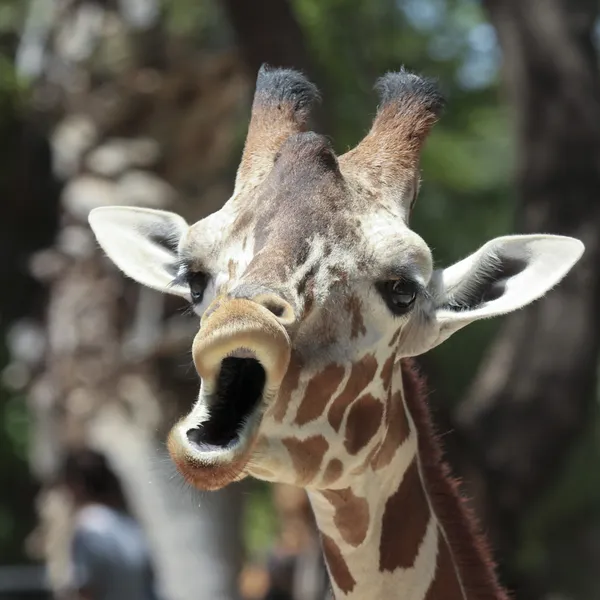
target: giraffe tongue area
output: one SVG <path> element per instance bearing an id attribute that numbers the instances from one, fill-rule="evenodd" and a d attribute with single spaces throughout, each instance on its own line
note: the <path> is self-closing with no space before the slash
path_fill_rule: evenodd
<path id="1" fill-rule="evenodd" d="M 258 406 L 261 400 L 266 378 L 265 370 L 257 359 L 249 357 L 230 356 L 223 359 L 217 379 L 216 392 L 211 399 L 209 410 L 209 418 L 200 426 L 191 430 L 187 434 L 189 440 L 201 451 L 208 451 L 226 448 L 236 443 L 247 420 Z"/>

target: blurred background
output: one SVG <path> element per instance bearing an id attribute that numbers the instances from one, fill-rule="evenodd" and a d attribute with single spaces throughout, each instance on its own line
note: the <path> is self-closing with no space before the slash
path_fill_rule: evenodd
<path id="1" fill-rule="evenodd" d="M 194 400 L 197 384 L 188 351 L 195 324 L 178 299 L 163 297 L 124 279 L 100 253 L 86 223 L 93 207 L 123 204 L 175 210 L 192 222 L 219 207 L 229 196 L 245 136 L 256 71 L 261 63 L 299 68 L 318 84 L 325 98 L 317 122 L 341 153 L 357 142 L 369 127 L 377 103 L 371 88 L 379 75 L 402 66 L 439 79 L 449 107 L 429 140 L 422 161 L 423 183 L 413 222 L 441 265 L 460 259 L 492 237 L 518 231 L 570 234 L 584 241 L 587 253 L 566 280 L 543 300 L 513 316 L 473 325 L 420 360 L 431 387 L 430 404 L 454 472 L 460 476 L 496 552 L 502 579 L 519 600 L 589 600 L 600 597 L 600 419 L 597 383 L 600 335 L 600 151 L 599 4 L 590 0 L 119 0 L 1 0 L 0 15 L 0 598 L 65 598 L 74 510 L 58 476 L 65 451 L 84 446 L 103 452 L 120 481 L 131 512 L 146 534 L 164 600 L 322 600 L 325 596 L 324 572 L 309 510 L 302 492 L 249 480 L 212 495 L 193 492 L 179 480 L 164 450 L 165 433 Z"/>

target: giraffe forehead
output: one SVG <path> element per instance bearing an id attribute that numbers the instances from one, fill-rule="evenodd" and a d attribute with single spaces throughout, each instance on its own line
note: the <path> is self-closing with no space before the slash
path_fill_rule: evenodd
<path id="1" fill-rule="evenodd" d="M 276 204 L 256 202 L 238 208 L 227 233 L 223 238 L 220 253 L 238 262 L 238 273 L 257 279 L 276 280 L 296 288 L 304 288 L 308 282 L 321 286 L 337 282 L 341 273 L 350 274 L 367 254 L 366 244 L 362 238 L 360 220 L 349 206 L 337 205 L 324 198 L 307 195 L 281 201 Z"/>
<path id="2" fill-rule="evenodd" d="M 268 177 L 244 197 L 235 201 L 237 213 L 231 232 L 232 238 L 252 232 L 255 243 L 255 252 L 259 252 L 266 246 L 286 255 L 287 259 L 299 264 L 303 262 L 316 235 L 338 245 L 356 237 L 360 227 L 356 215 L 359 208 L 355 189 L 349 185 L 340 171 L 335 157 L 329 143 L 324 137 L 312 133 L 292 137 L 283 146 Z"/>

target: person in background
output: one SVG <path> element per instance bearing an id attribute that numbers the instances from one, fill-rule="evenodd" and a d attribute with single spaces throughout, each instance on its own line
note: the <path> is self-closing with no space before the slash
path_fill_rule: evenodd
<path id="1" fill-rule="evenodd" d="M 72 574 L 72 596 L 78 600 L 157 600 L 152 563 L 148 546 L 141 527 L 128 513 L 124 496 L 119 481 L 102 454 L 89 449 L 81 449 L 68 453 L 63 464 L 62 481 L 72 498 L 76 511 L 74 533 L 71 548 Z"/>

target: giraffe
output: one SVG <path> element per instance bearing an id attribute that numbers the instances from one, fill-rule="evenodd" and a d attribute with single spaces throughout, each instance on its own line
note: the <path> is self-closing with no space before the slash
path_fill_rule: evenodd
<path id="1" fill-rule="evenodd" d="M 424 388 L 413 360 L 471 322 L 516 310 L 541 297 L 567 274 L 585 250 L 580 240 L 556 235 L 514 235 L 492 239 L 471 255 L 447 268 L 434 268 L 431 250 L 408 223 L 420 187 L 420 149 L 444 106 L 435 82 L 404 70 L 384 75 L 376 84 L 381 99 L 371 129 L 356 147 L 337 157 L 327 138 L 308 129 L 311 110 L 319 91 L 298 71 L 262 67 L 258 75 L 249 128 L 232 196 L 220 210 L 190 226 L 182 217 L 168 212 L 130 207 L 101 207 L 90 212 L 89 222 L 103 251 L 128 276 L 149 287 L 187 299 L 201 320 L 192 345 L 192 357 L 200 379 L 199 395 L 191 411 L 172 428 L 167 442 L 172 459 L 185 479 L 198 489 L 215 490 L 248 476 L 305 487 L 314 512 L 335 597 L 339 600 L 504 600 L 508 597 L 498 582 L 489 550 L 446 467 L 429 417 Z"/>

